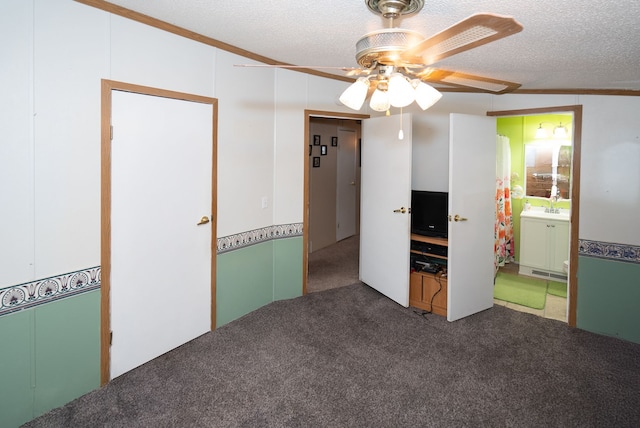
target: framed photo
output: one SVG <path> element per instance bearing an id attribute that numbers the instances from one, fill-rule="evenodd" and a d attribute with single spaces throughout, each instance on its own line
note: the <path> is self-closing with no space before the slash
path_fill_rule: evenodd
<path id="1" fill-rule="evenodd" d="M 321 145 L 321 155 L 327 155 L 327 145 Z"/>
<path id="2" fill-rule="evenodd" d="M 320 167 L 320 157 L 313 157 L 313 166 L 314 168 L 319 167 Z"/>
<path id="3" fill-rule="evenodd" d="M 338 138 L 334 136 L 335 137 L 331 137 L 331 146 L 337 146 L 338 144 Z"/>
<path id="4" fill-rule="evenodd" d="M 314 135 L 313 138 L 313 145 L 320 145 L 321 143 L 321 136 L 319 135 Z"/>
<path id="5" fill-rule="evenodd" d="M 314 146 L 310 145 L 309 146 L 309 151 L 308 155 L 311 156 L 312 152 L 312 147 Z"/>

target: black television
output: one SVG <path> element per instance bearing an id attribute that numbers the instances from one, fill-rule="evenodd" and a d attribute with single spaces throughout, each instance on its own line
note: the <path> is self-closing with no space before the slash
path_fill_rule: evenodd
<path id="1" fill-rule="evenodd" d="M 411 232 L 418 235 L 447 238 L 448 234 L 448 192 L 412 190 L 411 201 Z"/>

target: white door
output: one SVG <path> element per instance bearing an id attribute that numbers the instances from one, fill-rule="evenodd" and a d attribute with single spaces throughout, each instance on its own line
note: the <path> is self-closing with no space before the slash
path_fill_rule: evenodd
<path id="1" fill-rule="evenodd" d="M 338 128 L 337 167 L 336 210 L 336 242 L 356 234 L 356 159 L 357 144 L 356 133 L 353 129 L 346 129 Z"/>
<path id="2" fill-rule="evenodd" d="M 409 303 L 410 214 L 405 210 L 410 206 L 411 190 L 412 120 L 411 114 L 403 114 L 401 120 L 399 115 L 368 119 L 362 121 L 361 167 L 360 255 L 360 280 L 406 308 Z M 404 134 L 404 140 L 398 139 L 401 123 Z"/>
<path id="3" fill-rule="evenodd" d="M 491 117 L 451 114 L 450 119 L 449 188 L 449 212 L 450 218 L 448 236 L 448 299 L 447 320 L 453 321 L 492 307 L 493 303 L 493 265 L 494 251 L 496 126 L 495 118 Z"/>
<path id="4" fill-rule="evenodd" d="M 211 322 L 211 223 L 197 225 L 202 216 L 211 216 L 212 199 L 212 105 L 112 90 L 112 123 L 113 127 L 111 197 L 111 270 L 110 323 L 113 334 L 110 361 L 111 379 L 118 376 L 210 330 Z"/>

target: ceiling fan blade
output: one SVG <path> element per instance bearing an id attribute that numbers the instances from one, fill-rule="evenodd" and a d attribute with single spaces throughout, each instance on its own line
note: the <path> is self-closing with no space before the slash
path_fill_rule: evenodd
<path id="1" fill-rule="evenodd" d="M 371 73 L 371 70 L 355 67 L 324 66 L 303 66 L 284 64 L 235 64 L 234 67 L 242 67 L 269 68 L 297 69 L 329 69 L 340 70 L 346 72 L 348 76 L 359 75 L 363 74 L 367 75 Z"/>
<path id="2" fill-rule="evenodd" d="M 421 57 L 424 65 L 429 65 L 455 54 L 468 50 L 522 31 L 522 25 L 511 17 L 494 14 L 482 13 L 473 15 L 466 19 L 461 21 L 433 36 L 405 50 L 401 56 L 408 58 Z"/>
<path id="3" fill-rule="evenodd" d="M 520 84 L 503 80 L 499 80 L 460 72 L 438 69 L 428 68 L 421 72 L 415 74 L 417 77 L 426 82 L 437 83 L 459 87 L 469 87 L 492 93 L 499 94 L 511 92 L 522 86 Z"/>

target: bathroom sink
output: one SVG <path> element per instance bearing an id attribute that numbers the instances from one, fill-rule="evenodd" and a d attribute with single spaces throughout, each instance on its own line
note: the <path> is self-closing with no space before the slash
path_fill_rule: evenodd
<path id="1" fill-rule="evenodd" d="M 542 219 L 550 219 L 564 221 L 569 221 L 570 217 L 569 210 L 565 209 L 560 209 L 559 212 L 547 212 L 543 209 L 536 209 L 537 207 L 521 213 L 521 217 L 535 218 Z"/>

